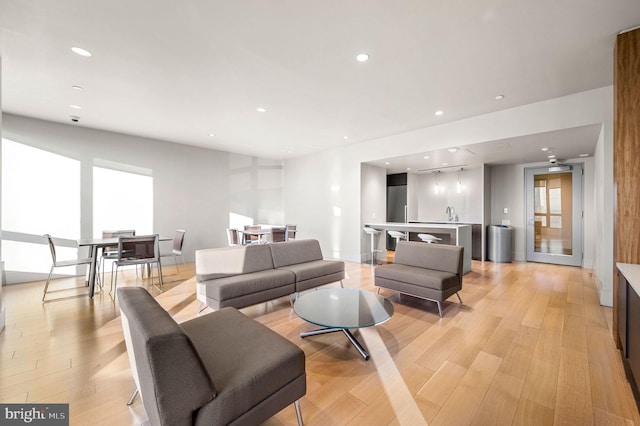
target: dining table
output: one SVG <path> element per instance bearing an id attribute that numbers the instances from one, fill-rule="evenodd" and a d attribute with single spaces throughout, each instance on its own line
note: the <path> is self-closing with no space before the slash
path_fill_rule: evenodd
<path id="1" fill-rule="evenodd" d="M 95 291 L 95 285 L 98 272 L 97 268 L 98 254 L 100 249 L 105 247 L 118 245 L 119 238 L 115 237 L 108 238 L 85 238 L 77 240 L 78 247 L 89 247 L 89 258 L 91 258 L 88 283 L 89 287 L 89 298 L 93 298 Z M 171 241 L 172 237 L 159 236 L 159 241 Z"/>
<path id="2" fill-rule="evenodd" d="M 261 225 L 261 228 L 254 228 L 246 229 L 239 231 L 244 234 L 243 241 L 248 241 L 247 236 L 257 236 L 258 238 L 257 244 L 264 244 L 268 242 L 264 237 L 271 234 L 271 229 L 279 229 L 284 230 L 287 228 L 283 226 L 273 225 Z"/>

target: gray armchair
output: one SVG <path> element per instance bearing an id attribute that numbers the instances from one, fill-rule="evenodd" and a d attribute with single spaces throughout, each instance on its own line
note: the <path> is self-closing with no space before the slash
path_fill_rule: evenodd
<path id="1" fill-rule="evenodd" d="M 143 287 L 124 287 L 117 289 L 127 350 L 136 387 L 129 403 L 132 403 L 138 390 L 151 424 L 156 425 L 253 425 L 261 423 L 291 404 L 295 406 L 298 423 L 302 424 L 298 401 L 306 392 L 305 353 L 288 340 L 233 308 L 227 308 L 178 324 L 171 317 Z"/>

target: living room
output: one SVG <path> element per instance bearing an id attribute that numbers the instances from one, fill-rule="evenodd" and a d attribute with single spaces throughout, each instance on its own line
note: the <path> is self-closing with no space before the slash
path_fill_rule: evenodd
<path id="1" fill-rule="evenodd" d="M 28 104 L 35 94 L 13 84 L 21 79 L 29 80 L 39 93 L 52 93 L 44 85 L 48 80 L 40 75 L 19 76 L 24 69 L 38 70 L 46 67 L 41 55 L 27 55 L 41 58 L 39 67 L 28 61 L 20 64 L 12 43 L 19 33 L 35 26 L 41 35 L 41 26 L 23 17 L 26 11 L 17 5 L 4 5 L 2 56 L 3 97 L 2 139 L 75 160 L 79 171 L 78 218 L 74 235 L 61 235 L 71 242 L 94 233 L 94 200 L 92 168 L 104 167 L 131 173 L 141 172 L 153 178 L 152 228 L 154 232 L 169 235 L 176 229 L 188 228 L 185 244 L 185 263 L 192 264 L 196 250 L 227 246 L 225 231 L 233 214 L 250 218 L 256 223 L 296 223 L 299 230 L 298 238 L 313 238 L 320 242 L 324 256 L 348 262 L 351 286 L 373 289 L 370 273 L 359 265 L 369 251 L 369 241 L 361 228 L 374 217 L 384 219 L 385 213 L 384 202 L 367 194 L 368 182 L 363 180 L 363 172 L 370 163 L 403 155 L 417 155 L 449 148 L 508 139 L 514 141 L 515 151 L 519 138 L 592 126 L 600 127 L 591 157 L 587 159 L 565 158 L 585 163 L 589 183 L 584 187 L 589 196 L 585 201 L 585 257 L 582 269 L 574 270 L 526 263 L 516 254 L 524 252 L 525 226 L 523 183 L 523 168 L 536 163 L 517 163 L 496 168 L 490 189 L 491 201 L 486 207 L 488 222 L 497 223 L 503 219 L 502 207 L 509 207 L 511 224 L 515 227 L 515 249 L 517 262 L 509 267 L 474 261 L 473 275 L 467 278 L 468 288 L 462 292 L 464 303 L 481 313 L 492 298 L 488 285 L 501 289 L 501 284 L 488 276 L 509 275 L 509 281 L 519 287 L 525 277 L 518 274 L 539 273 L 545 277 L 533 287 L 541 286 L 544 293 L 544 278 L 556 284 L 556 276 L 567 277 L 565 296 L 572 300 L 566 309 L 575 309 L 574 302 L 589 303 L 589 308 L 582 307 L 583 319 L 594 310 L 603 309 L 592 318 L 600 326 L 596 334 L 611 327 L 612 312 L 606 308 L 614 304 L 614 189 L 613 129 L 614 119 L 613 50 L 617 33 L 638 24 L 638 6 L 632 2 L 616 6 L 591 4 L 586 18 L 560 18 L 560 12 L 550 14 L 545 28 L 558 30 L 566 24 L 584 39 L 588 39 L 596 26 L 600 39 L 590 44 L 583 40 L 582 61 L 573 69 L 573 84 L 555 91 L 545 78 L 537 87 L 538 94 L 524 93 L 517 99 L 505 89 L 502 101 L 494 99 L 497 87 L 489 87 L 481 95 L 490 99 L 474 112 L 470 109 L 463 112 L 442 106 L 444 113 L 440 118 L 432 116 L 436 105 L 424 104 L 420 114 L 430 117 L 421 122 L 413 116 L 400 126 L 389 125 L 386 130 L 364 132 L 366 127 L 334 129 L 333 140 L 320 148 L 299 147 L 310 151 L 297 153 L 295 140 L 301 140 L 298 128 L 292 128 L 289 154 L 286 147 L 263 140 L 253 153 L 239 142 L 249 138 L 244 134 L 235 142 L 240 149 L 236 150 L 220 145 L 209 145 L 215 131 L 200 123 L 178 120 L 186 128 L 197 128 L 204 136 L 198 146 L 167 131 L 142 132 L 139 128 L 155 128 L 142 111 L 157 107 L 150 100 L 137 104 L 135 112 L 121 103 L 116 105 L 106 102 L 114 110 L 121 109 L 120 126 L 100 126 L 97 111 L 99 102 L 88 95 L 92 82 L 84 83 L 83 94 L 88 105 L 79 111 L 67 111 L 69 102 L 81 103 L 82 98 L 63 101 L 64 112 L 57 115 L 29 113 L 42 107 L 42 100 Z M 4 282 L 12 286 L 11 293 L 24 293 L 30 299 L 39 300 L 33 281 L 39 281 L 40 290 L 50 264 L 46 245 L 34 239 L 49 230 L 40 228 L 55 220 L 43 208 L 36 228 L 29 230 L 7 229 L 3 220 L 2 258 L 5 262 Z M 393 297 L 392 302 L 403 308 L 399 323 L 386 330 L 382 342 L 392 347 L 394 339 L 398 344 L 405 343 L 403 327 L 408 327 L 413 316 L 430 325 L 439 324 L 437 312 L 427 304 Z M 168 293 L 157 296 L 164 306 L 183 320 L 195 312 L 195 294 L 188 293 L 194 271 L 186 268 L 179 285 L 170 283 Z M 347 376 L 350 368 L 372 368 L 353 366 L 358 359 L 346 349 L 314 347 L 313 355 L 322 367 Z M 246 313 L 278 329 L 280 321 L 285 322 L 290 310 L 282 300 L 270 306 L 257 305 L 248 309 Z M 457 328 L 473 320 L 481 321 L 474 333 L 482 334 L 483 321 L 490 321 L 485 317 L 471 315 L 453 304 L 445 312 L 442 325 L 451 320 Z M 5 295 L 3 305 L 6 310 L 7 331 L 20 323 L 14 315 L 31 317 L 34 305 L 18 312 L 16 306 L 26 306 L 12 295 Z M 16 268 L 10 264 L 24 252 L 12 251 L 15 246 L 34 247 L 41 264 L 32 270 Z M 264 112 L 255 111 L 259 117 L 247 118 L 246 126 L 254 129 L 253 134 L 276 132 L 278 140 L 286 133 L 262 126 L 274 109 L 269 108 Z M 99 302 L 107 332 L 114 335 L 122 332 L 113 323 L 117 315 L 107 295 Z M 486 5 L 470 14 L 488 20 L 507 12 L 507 6 Z M 118 350 L 118 393 L 129 378 L 122 360 L 124 353 L 121 341 L 113 340 Z M 45 306 L 45 321 L 49 311 L 67 310 L 66 314 L 56 318 L 56 322 L 73 318 L 74 304 L 62 302 Z M 35 7 L 41 12 L 30 17 L 37 23 L 47 22 L 63 10 L 55 11 L 42 4 Z M 3 388 L 1 401 L 43 401 L 38 397 L 33 399 L 24 392 L 8 395 Z M 80 70 L 69 72 L 65 90 L 72 91 L 71 86 L 87 80 Z M 17 379 L 23 371 L 19 363 L 3 363 L 4 373 Z M 287 336 L 297 340 L 300 324 L 295 320 L 284 327 Z M 374 117 L 390 113 L 389 123 L 397 119 L 387 108 L 362 112 Z M 595 64 L 584 59 L 592 48 L 606 61 Z M 351 85 L 366 79 L 362 67 L 352 71 Z M 371 62 L 364 64 L 354 62 L 355 66 L 373 66 L 384 57 L 371 52 Z M 85 335 L 87 341 L 96 340 L 105 330 L 98 328 Z M 413 89 L 411 84 L 392 87 L 406 97 Z M 316 385 L 338 379 L 319 374 L 311 384 Z M 600 72 L 596 78 L 579 73 L 588 65 Z M 66 392 L 69 400 L 76 399 L 71 393 L 83 391 L 73 383 Z M 627 418 L 638 415 L 626 408 L 614 415 Z M 528 317 L 527 324 L 541 326 L 543 317 Z M 101 50 L 86 45 L 95 55 L 88 61 L 101 59 Z M 578 281 L 586 283 L 578 297 L 573 283 Z M 326 89 L 320 74 L 313 74 L 321 91 Z M 467 77 L 465 93 L 479 84 Z M 500 319 L 518 315 L 504 307 Z M 419 339 L 435 338 L 437 326 Z M 11 359 L 21 351 L 3 352 L 3 359 Z M 493 58 L 505 51 L 515 58 L 514 51 L 496 48 Z M 540 23 L 534 19 L 523 20 L 528 29 Z M 362 383 L 358 399 L 367 396 L 366 385 Z M 305 404 L 314 405 L 311 387 Z M 280 422 L 293 421 L 292 413 L 286 413 Z M 411 376 L 414 365 L 407 370 L 401 370 L 402 376 Z M 374 172 L 379 180 L 386 172 L 381 168 Z M 376 399 L 367 404 L 374 416 Z M 89 315 L 88 306 L 83 306 L 80 316 Z M 395 411 L 395 421 L 403 424 L 401 415 Z M 80 117 L 78 122 L 70 122 L 69 114 Z M 413 337 L 419 334 L 415 329 L 404 332 Z M 457 329 L 446 334 L 455 341 Z M 315 421 L 327 420 L 325 410 Z M 331 339 L 323 339 L 321 344 L 331 347 Z M 569 36 L 565 50 L 576 41 Z M 340 366 L 341 357 L 349 357 L 349 362 Z M 523 78 L 519 84 L 529 85 L 532 80 Z M 528 293 L 518 294 L 514 299 L 523 300 Z M 79 298 L 74 302 L 86 305 L 87 299 Z M 54 399 L 64 403 L 64 392 Z M 576 74 L 589 81 L 581 85 Z M 55 49 L 66 49 L 70 47 L 60 43 Z M 307 118 L 291 112 L 301 122 Z M 534 315 L 538 305 L 528 306 Z M 324 15 L 325 23 L 336 17 Z M 385 25 L 394 28 L 392 17 Z M 372 345 L 376 342 L 373 336 L 366 343 Z M 548 56 L 560 58 L 556 50 Z M 133 277 L 126 285 L 137 285 Z M 564 7 L 585 7 L 575 3 Z M 362 90 L 356 90 L 355 97 L 362 96 Z M 536 17 L 545 8 L 535 9 Z M 595 402 L 590 412 L 598 412 Z M 360 88 L 374 87 L 370 82 Z M 511 73 L 524 70 L 517 66 Z M 297 111 L 304 110 L 302 104 L 298 104 Z M 320 392 L 330 392 L 328 385 Z M 49 176 L 41 176 L 42 181 L 49 180 Z M 109 55 L 108 50 L 102 50 L 102 55 Z M 90 408 L 81 415 L 90 415 Z M 506 296 L 500 303 L 511 300 Z M 50 46 L 40 48 L 47 52 Z M 456 63 L 459 68 L 468 65 Z M 394 71 L 394 80 L 400 76 Z M 8 305 L 8 299 L 17 305 Z M 490 284 L 482 282 L 484 276 Z M 533 73 L 542 71 L 531 68 Z"/>

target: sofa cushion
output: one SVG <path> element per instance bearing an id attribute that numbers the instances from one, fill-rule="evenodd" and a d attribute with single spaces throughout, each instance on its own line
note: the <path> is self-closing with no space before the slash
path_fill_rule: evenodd
<path id="1" fill-rule="evenodd" d="M 290 271 L 295 274 L 296 282 L 299 282 L 309 280 L 320 277 L 329 275 L 342 273 L 344 278 L 344 262 L 332 260 L 317 260 L 314 261 L 297 264 L 288 265 L 280 268 L 280 270 L 285 270 Z"/>
<path id="2" fill-rule="evenodd" d="M 318 241 L 313 239 L 308 239 L 306 240 L 299 240 L 275 243 L 269 244 L 271 251 L 273 266 L 277 268 L 285 267 L 291 265 L 321 260 L 324 258 Z"/>
<path id="3" fill-rule="evenodd" d="M 250 294 L 257 293 L 289 285 L 293 285 L 295 281 L 295 276 L 291 271 L 270 269 L 262 271 L 238 275 L 230 276 L 202 282 L 206 287 L 206 296 L 213 299 L 222 300 L 231 299 Z"/>
<path id="4" fill-rule="evenodd" d="M 247 246 L 230 247 L 200 250 L 197 250 L 195 254 L 197 279 L 199 282 L 219 278 L 273 269 L 274 267 L 270 249 L 268 245 L 251 245 Z"/>
<path id="5" fill-rule="evenodd" d="M 462 275 L 463 261 L 463 247 L 440 244 L 429 244 L 421 242 L 401 241 L 397 245 L 394 257 L 394 263 L 457 274 Z"/>
<path id="6" fill-rule="evenodd" d="M 432 270 L 395 263 L 397 264 L 389 264 L 381 265 L 375 268 L 374 273 L 376 279 L 380 278 L 414 285 L 416 286 L 425 287 L 441 291 L 458 286 L 460 283 L 460 278 L 455 274 L 436 270 Z"/>
<path id="7" fill-rule="evenodd" d="M 252 320 L 233 308 L 224 308 L 215 313 L 194 319 L 182 324 L 186 334 L 190 337 L 197 351 L 201 354 L 202 362 L 216 384 L 218 392 L 217 397 L 198 411 L 195 424 L 229 424 L 246 412 L 259 405 L 288 384 L 295 384 L 288 392 L 298 392 L 289 401 L 297 399 L 305 393 L 305 353 L 293 343 L 256 321 Z M 256 351 L 255 348 L 269 347 L 269 351 Z"/>

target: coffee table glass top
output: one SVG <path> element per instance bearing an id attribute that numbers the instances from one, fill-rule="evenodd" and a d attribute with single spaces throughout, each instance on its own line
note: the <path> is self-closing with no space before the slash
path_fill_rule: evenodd
<path id="1" fill-rule="evenodd" d="M 299 297 L 294 306 L 294 310 L 298 316 L 306 321 L 323 327 L 338 328 L 359 328 L 372 326 L 380 324 L 390 319 L 394 312 L 394 308 L 391 302 L 378 294 L 358 289 L 344 288 L 328 288 L 309 292 Z"/>

